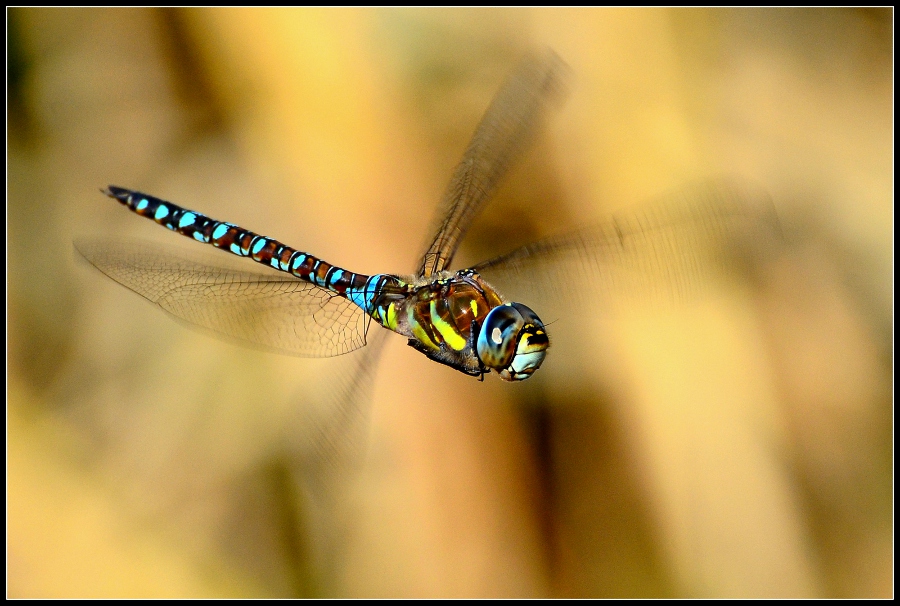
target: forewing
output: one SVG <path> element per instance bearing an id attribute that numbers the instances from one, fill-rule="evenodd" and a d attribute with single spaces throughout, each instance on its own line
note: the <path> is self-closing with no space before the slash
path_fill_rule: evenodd
<path id="1" fill-rule="evenodd" d="M 564 97 L 568 68 L 556 54 L 549 50 L 530 56 L 523 61 L 497 94 L 482 119 L 460 163 L 456 168 L 440 205 L 435 235 L 424 257 L 419 274 L 428 277 L 447 268 L 471 222 L 489 200 L 509 168 L 531 141 L 546 107 L 550 101 Z"/>
<path id="2" fill-rule="evenodd" d="M 200 261 L 204 256 L 162 247 L 148 241 L 133 240 L 81 239 L 74 244 L 78 252 L 101 272 L 154 303 L 177 318 L 226 337 L 270 351 L 306 357 L 328 357 L 350 352 L 364 345 L 368 317 L 356 306 L 346 299 L 314 285 L 285 274 L 263 268 L 242 270 L 231 268 L 226 260 Z"/>
<path id="3" fill-rule="evenodd" d="M 747 186 L 729 181 L 718 181 L 688 188 L 675 195 L 669 195 L 635 212 L 615 216 L 604 222 L 569 233 L 539 241 L 473 267 L 509 297 L 526 304 L 533 298 L 543 302 L 589 305 L 599 302 L 596 297 L 629 301 L 636 297 L 653 303 L 688 300 L 707 287 L 714 275 L 748 269 L 778 246 L 781 240 L 777 216 L 768 196 Z"/>

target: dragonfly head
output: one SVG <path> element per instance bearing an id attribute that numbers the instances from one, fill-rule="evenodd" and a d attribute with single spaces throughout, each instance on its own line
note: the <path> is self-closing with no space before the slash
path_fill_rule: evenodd
<path id="1" fill-rule="evenodd" d="M 539 368 L 545 357 L 549 342 L 544 325 L 535 313 L 527 306 L 517 303 L 507 303 L 494 308 L 487 314 L 476 341 L 476 350 L 478 357 L 485 366 L 498 372 L 501 378 L 508 381 L 515 381 L 527 379 Z"/>

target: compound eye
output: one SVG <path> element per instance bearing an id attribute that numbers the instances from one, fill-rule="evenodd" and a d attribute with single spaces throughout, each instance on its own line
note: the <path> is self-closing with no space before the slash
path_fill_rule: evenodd
<path id="1" fill-rule="evenodd" d="M 478 336 L 476 344 L 476 351 L 479 358 L 485 366 L 500 371 L 509 365 L 516 351 L 517 337 L 521 328 L 525 325 L 525 321 L 521 314 L 513 305 L 505 304 L 496 307 L 489 312 L 485 319 Z"/>
<path id="2" fill-rule="evenodd" d="M 501 378 L 510 381 L 517 381 L 527 379 L 541 366 L 549 346 L 549 340 L 543 323 L 531 309 L 521 304 L 513 303 L 512 305 L 518 310 L 523 319 L 524 324 L 517 334 L 516 341 L 516 349 L 510 364 L 500 372 Z"/>
<path id="3" fill-rule="evenodd" d="M 549 342 L 543 323 L 531 309 L 519 303 L 509 303 L 495 308 L 489 312 L 477 340 L 476 347 L 477 354 L 484 365 L 497 371 L 502 379 L 509 381 L 523 380 L 531 376 L 541 365 L 545 357 Z"/>

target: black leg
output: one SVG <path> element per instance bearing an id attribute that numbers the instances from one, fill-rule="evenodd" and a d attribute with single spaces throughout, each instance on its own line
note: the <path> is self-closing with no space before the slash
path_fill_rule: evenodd
<path id="1" fill-rule="evenodd" d="M 479 377 L 479 380 L 483 381 L 484 371 L 482 367 L 476 370 L 471 370 L 442 359 L 436 356 L 434 351 L 426 347 L 414 339 L 408 339 L 408 345 L 427 356 L 430 359 L 434 361 L 450 367 L 463 373 L 469 376 Z"/>

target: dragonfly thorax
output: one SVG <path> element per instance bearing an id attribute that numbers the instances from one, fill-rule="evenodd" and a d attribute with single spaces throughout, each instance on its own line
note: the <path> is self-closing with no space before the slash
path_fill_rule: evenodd
<path id="1" fill-rule="evenodd" d="M 407 337 L 411 346 L 433 359 L 471 375 L 481 375 L 493 369 L 505 380 L 512 381 L 527 378 L 540 366 L 549 343 L 543 325 L 535 313 L 524 305 L 504 302 L 501 296 L 473 270 L 462 270 L 456 273 L 443 272 L 426 280 L 407 283 L 393 276 L 394 284 L 376 301 L 372 316 L 384 326 Z"/>

